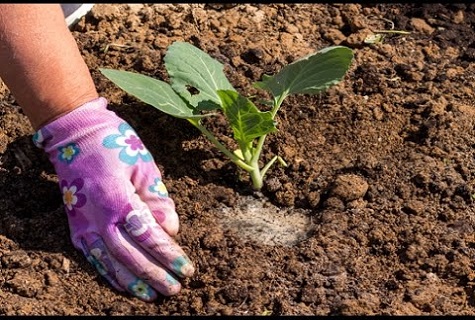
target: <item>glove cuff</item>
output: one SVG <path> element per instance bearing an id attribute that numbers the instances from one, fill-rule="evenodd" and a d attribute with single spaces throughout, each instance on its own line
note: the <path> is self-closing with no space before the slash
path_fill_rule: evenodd
<path id="1" fill-rule="evenodd" d="M 83 132 L 88 130 L 88 128 L 95 127 L 106 119 L 112 119 L 117 118 L 115 113 L 107 109 L 108 101 L 104 97 L 100 97 L 86 103 L 45 125 L 35 132 L 32 138 L 34 145 L 43 149 L 50 143 L 54 134 L 55 140 L 62 140 L 67 137 L 69 138 L 76 132 Z"/>

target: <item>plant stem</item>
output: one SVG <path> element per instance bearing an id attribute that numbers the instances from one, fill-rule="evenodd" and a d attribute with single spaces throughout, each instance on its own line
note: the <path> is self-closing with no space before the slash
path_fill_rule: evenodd
<path id="1" fill-rule="evenodd" d="M 192 119 L 187 119 L 188 121 L 202 132 L 217 148 L 227 156 L 231 159 L 230 160 L 243 169 L 248 172 L 251 173 L 256 170 L 256 169 L 248 164 L 231 152 L 223 145 L 217 140 L 213 134 L 202 125 L 201 126 L 200 120 Z"/>
<path id="2" fill-rule="evenodd" d="M 262 170 L 259 170 L 258 162 L 260 158 L 262 150 L 267 134 L 260 137 L 259 138 L 256 146 L 254 150 L 253 156 L 251 160 L 251 164 L 254 168 L 258 169 L 250 172 L 252 183 L 253 181 L 253 188 L 256 190 L 260 190 L 263 185 L 263 178 L 267 171 L 277 158 L 275 157 L 267 163 Z M 274 104 L 271 111 L 272 119 L 275 119 L 276 114 L 285 98 L 287 97 L 287 93 L 283 93 L 277 100 L 274 100 Z"/>
<path id="3" fill-rule="evenodd" d="M 263 176 L 265 175 L 267 171 L 278 158 L 278 156 L 274 156 L 261 170 L 260 173 L 261 177 L 265 177 Z"/>
<path id="4" fill-rule="evenodd" d="M 258 190 L 262 189 L 263 185 L 263 175 L 261 175 L 261 173 L 259 169 L 258 163 L 257 161 L 253 161 L 251 164 L 253 168 L 253 170 L 249 172 L 253 187 L 254 190 Z"/>

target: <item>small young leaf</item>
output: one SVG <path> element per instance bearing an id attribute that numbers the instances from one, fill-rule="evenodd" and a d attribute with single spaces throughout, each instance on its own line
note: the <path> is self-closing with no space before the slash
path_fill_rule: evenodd
<path id="1" fill-rule="evenodd" d="M 250 142 L 254 139 L 276 130 L 276 126 L 274 121 L 270 112 L 262 112 L 247 98 L 232 90 L 218 90 L 218 94 L 221 100 L 221 105 L 226 116 L 229 121 L 234 133 L 234 138 L 238 141 L 245 144 Z"/>
<path id="2" fill-rule="evenodd" d="M 283 67 L 281 71 L 273 76 L 264 75 L 262 79 L 254 84 L 255 87 L 270 91 L 274 97 L 282 99 L 291 94 L 315 94 L 320 92 L 339 82 L 348 70 L 353 58 L 353 53 L 351 49 L 343 46 L 332 46 L 319 51 L 313 54 L 309 55 Z"/>
<path id="3" fill-rule="evenodd" d="M 158 80 L 148 76 L 128 71 L 108 69 L 101 68 L 100 70 L 102 74 L 123 90 L 129 94 L 167 114 L 179 118 L 198 118 L 203 116 L 201 115 L 197 115 L 195 110 L 184 101 L 171 87 L 168 83 Z"/>
<path id="4" fill-rule="evenodd" d="M 242 150 L 240 149 L 236 149 L 233 151 L 233 155 L 234 153 L 239 159 L 244 160 L 244 156 Z"/>
<path id="5" fill-rule="evenodd" d="M 217 94 L 217 90 L 235 90 L 226 77 L 223 71 L 223 65 L 203 51 L 189 43 L 183 42 L 174 42 L 168 49 L 164 59 L 165 66 L 169 75 L 171 85 L 174 90 L 194 107 L 200 110 L 207 110 L 220 109 L 220 100 Z M 198 90 L 196 94 L 190 93 L 189 89 Z"/>

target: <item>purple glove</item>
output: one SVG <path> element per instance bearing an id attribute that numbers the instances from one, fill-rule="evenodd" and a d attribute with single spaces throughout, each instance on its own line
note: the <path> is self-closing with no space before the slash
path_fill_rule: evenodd
<path id="1" fill-rule="evenodd" d="M 169 198 L 166 188 L 162 182 L 160 172 L 151 155 L 130 125 L 107 108 L 107 99 L 98 98 L 53 121 L 36 132 L 33 138 L 35 145 L 45 150 L 54 166 L 59 179 L 73 243 L 108 281 L 112 286 L 121 291 L 125 290 L 145 301 L 153 301 L 157 296 L 157 291 L 164 295 L 173 295 L 180 291 L 182 284 L 176 279 L 193 275 L 194 269 L 192 264 L 180 246 L 171 238 L 178 233 L 179 224 L 173 200 Z"/>

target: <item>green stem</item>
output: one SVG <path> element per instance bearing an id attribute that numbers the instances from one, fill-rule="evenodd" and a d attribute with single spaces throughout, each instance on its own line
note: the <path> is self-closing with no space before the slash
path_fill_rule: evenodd
<path id="1" fill-rule="evenodd" d="M 259 137 L 255 150 L 253 157 L 252 162 L 256 162 L 260 157 L 265 140 L 267 136 L 267 134 L 260 137 Z M 276 114 L 280 107 L 283 101 L 286 97 L 287 95 L 283 93 L 275 103 L 271 111 L 272 117 L 272 119 L 274 119 Z"/>
<path id="2" fill-rule="evenodd" d="M 250 173 L 253 184 L 254 189 L 259 190 L 263 187 L 263 178 L 270 166 L 274 163 L 277 158 L 272 159 L 263 169 L 262 171 L 257 168 L 259 168 L 258 162 L 260 157 L 267 134 L 259 137 L 258 141 L 254 150 L 253 156 L 250 163 L 253 167 L 258 169 L 250 172 Z M 282 103 L 287 96 L 287 93 L 283 93 L 276 101 L 275 99 L 274 105 L 271 111 L 272 119 L 274 119 Z"/>
<path id="3" fill-rule="evenodd" d="M 254 156 L 253 159 L 258 159 L 262 150 L 267 134 L 263 135 L 264 136 L 259 137 L 255 150 Z M 272 110 L 271 109 L 272 119 L 274 119 L 277 112 L 280 107 L 281 103 L 282 103 L 285 96 L 281 96 L 284 97 L 275 102 L 275 104 Z"/>
<path id="4" fill-rule="evenodd" d="M 263 177 L 261 174 L 257 163 L 255 164 L 253 163 L 254 170 L 253 170 L 249 172 L 253 187 L 254 190 L 258 190 L 262 189 L 263 185 Z"/>
<path id="5" fill-rule="evenodd" d="M 274 119 L 277 113 L 280 108 L 281 105 L 285 99 L 288 95 L 288 92 L 285 92 L 280 95 L 282 96 L 279 96 L 277 101 L 275 101 L 274 105 L 271 111 L 272 117 L 272 119 Z"/>
<path id="6" fill-rule="evenodd" d="M 252 142 L 248 143 L 237 142 L 239 143 L 239 147 L 243 156 L 245 162 L 249 164 L 251 162 L 252 156 Z"/>
<path id="7" fill-rule="evenodd" d="M 246 163 L 240 158 L 231 152 L 215 138 L 215 136 L 202 125 L 200 124 L 200 120 L 192 119 L 187 119 L 188 121 L 202 132 L 217 148 L 227 156 L 231 159 L 230 160 L 243 169 L 248 172 L 252 173 L 255 169 L 254 167 Z"/>
<path id="8" fill-rule="evenodd" d="M 275 156 L 261 169 L 260 174 L 263 178 L 264 176 L 265 175 L 267 171 L 278 158 L 278 156 Z"/>

